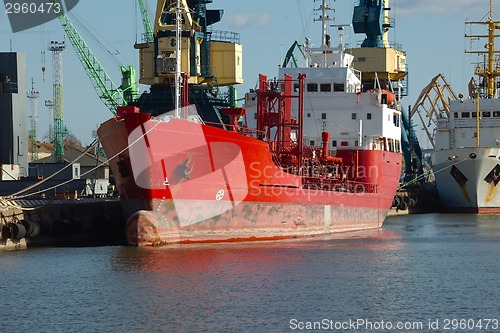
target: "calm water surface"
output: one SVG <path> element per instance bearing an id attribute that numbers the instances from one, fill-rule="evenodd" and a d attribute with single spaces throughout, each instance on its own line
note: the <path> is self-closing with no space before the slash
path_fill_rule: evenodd
<path id="1" fill-rule="evenodd" d="M 388 218 L 382 230 L 309 240 L 155 248 L 115 247 L 80 248 L 42 248 L 0 253 L 0 332 L 294 332 L 316 327 L 318 331 L 345 327 L 336 331 L 373 332 L 389 331 L 387 322 L 391 324 L 394 332 L 460 331 L 477 332 L 500 332 L 500 328 L 491 320 L 485 328 L 488 319 L 500 320 L 500 216 L 454 215 L 427 214 Z M 461 330 L 451 319 L 467 320 L 469 326 Z M 407 324 L 405 328 L 396 329 L 396 323 Z M 481 318 L 482 329 L 477 325 Z"/>

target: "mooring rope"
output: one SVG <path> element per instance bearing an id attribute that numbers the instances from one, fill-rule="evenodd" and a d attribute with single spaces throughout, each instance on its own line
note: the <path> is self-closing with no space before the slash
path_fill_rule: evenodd
<path id="1" fill-rule="evenodd" d="M 408 186 L 418 182 L 422 180 L 426 177 L 432 173 L 435 174 L 439 173 L 443 171 L 451 166 L 454 166 L 459 164 L 469 159 L 468 157 L 465 158 L 456 162 L 449 166 L 446 166 L 438 170 L 434 171 L 427 171 L 408 182 L 401 184 L 398 186 L 398 190 L 402 189 Z"/>
<path id="2" fill-rule="evenodd" d="M 20 194 L 24 193 L 29 190 L 36 187 L 50 179 L 82 158 L 87 152 L 91 148 L 97 144 L 100 144 L 102 140 L 114 130 L 117 125 L 123 121 L 123 119 L 121 119 L 108 130 L 101 138 L 95 139 L 93 143 L 78 157 L 62 169 L 58 171 L 50 176 L 24 189 L 12 194 L 8 196 L 0 197 L 0 199 L 6 200 L 8 199 L 12 200 L 16 199 L 20 199 L 39 194 L 46 192 L 69 183 L 75 179 L 70 179 L 62 182 L 58 184 L 42 190 L 21 195 Z M 156 122 L 153 126 L 134 141 L 126 146 L 126 147 L 111 157 L 106 159 L 105 161 L 97 165 L 93 168 L 81 174 L 80 177 L 84 176 L 94 171 L 104 165 L 108 163 L 131 147 L 138 142 L 159 125 L 163 121 L 159 120 L 153 120 Z"/>

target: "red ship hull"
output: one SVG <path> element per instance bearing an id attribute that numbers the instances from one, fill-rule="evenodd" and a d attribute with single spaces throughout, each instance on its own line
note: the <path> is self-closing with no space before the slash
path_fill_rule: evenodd
<path id="1" fill-rule="evenodd" d="M 125 115 L 121 122 L 114 118 L 102 124 L 98 131 L 101 142 L 110 162 L 127 220 L 127 240 L 132 245 L 162 245 L 172 243 L 211 242 L 263 240 L 293 238 L 370 229 L 381 227 L 395 194 L 401 170 L 401 155 L 395 152 L 380 150 L 338 150 L 337 155 L 343 159 L 342 171 L 357 181 L 346 182 L 335 178 L 312 179 L 286 172 L 275 164 L 268 143 L 242 134 L 179 119 L 164 122 L 149 120 L 148 114 L 133 113 Z"/>

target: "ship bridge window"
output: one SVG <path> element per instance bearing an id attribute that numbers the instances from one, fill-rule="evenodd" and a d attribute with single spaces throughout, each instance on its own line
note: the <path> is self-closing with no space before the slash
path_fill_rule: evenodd
<path id="1" fill-rule="evenodd" d="M 356 113 L 352 113 L 351 116 L 351 117 L 353 120 L 357 119 L 357 114 Z"/>
<path id="2" fill-rule="evenodd" d="M 334 92 L 343 92 L 345 91 L 345 87 L 344 83 L 334 83 Z"/>
<path id="3" fill-rule="evenodd" d="M 372 114 L 371 113 L 367 113 L 367 118 L 368 120 L 372 119 Z"/>
<path id="4" fill-rule="evenodd" d="M 396 151 L 393 149 L 395 149 L 394 144 L 394 140 L 392 139 L 388 139 L 388 150 L 392 152 Z"/>
<path id="5" fill-rule="evenodd" d="M 315 83 L 308 83 L 307 86 L 307 91 L 310 92 L 317 92 L 318 90 L 318 85 Z"/>
<path id="6" fill-rule="evenodd" d="M 400 118 L 398 114 L 397 113 L 393 113 L 393 122 L 396 127 L 400 127 Z"/>
<path id="7" fill-rule="evenodd" d="M 321 84 L 320 85 L 320 91 L 323 92 L 331 92 L 331 84 L 327 83 L 323 83 Z"/>
<path id="8" fill-rule="evenodd" d="M 500 117 L 500 111 L 493 111 L 493 117 Z"/>
<path id="9" fill-rule="evenodd" d="M 299 90 L 299 84 L 297 83 L 295 83 L 293 87 L 294 92 L 298 92 Z"/>
<path id="10" fill-rule="evenodd" d="M 458 112 L 454 112 L 454 117 L 455 119 L 458 118 Z"/>
<path id="11" fill-rule="evenodd" d="M 315 140 L 310 140 L 310 146 L 314 146 L 315 144 Z"/>
<path id="12" fill-rule="evenodd" d="M 477 117 L 477 112 L 471 112 L 472 117 L 475 118 Z"/>
<path id="13" fill-rule="evenodd" d="M 326 119 L 326 113 L 322 113 L 322 115 L 321 119 Z"/>
<path id="14" fill-rule="evenodd" d="M 470 118 L 470 113 L 468 112 L 462 112 L 461 114 L 461 118 Z"/>
<path id="15" fill-rule="evenodd" d="M 388 103 L 388 99 L 387 94 L 381 94 L 381 102 L 379 103 L 384 104 L 388 104 L 387 101 Z"/>
<path id="16" fill-rule="evenodd" d="M 399 152 L 401 151 L 401 147 L 400 142 L 399 140 L 395 140 L 396 146 L 396 151 Z"/>
<path id="17" fill-rule="evenodd" d="M 491 117 L 491 112 L 487 111 L 483 111 L 485 112 L 482 112 L 482 117 Z"/>
<path id="18" fill-rule="evenodd" d="M 333 140 L 332 143 L 332 147 L 337 147 L 337 140 Z"/>

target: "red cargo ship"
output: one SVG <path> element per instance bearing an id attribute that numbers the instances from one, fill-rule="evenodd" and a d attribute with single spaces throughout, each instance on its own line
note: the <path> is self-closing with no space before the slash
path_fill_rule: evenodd
<path id="1" fill-rule="evenodd" d="M 371 90 L 362 90 L 360 74 L 351 67 L 353 57 L 327 45 L 317 49 L 307 48 L 308 53 L 318 52 L 324 57 L 335 57 L 341 61 L 328 61 L 335 66 L 307 66 L 303 68 L 281 68 L 280 80 L 269 80 L 261 75 L 258 90 L 247 96 L 247 108 L 224 108 L 220 111 L 231 120 L 225 123 L 208 122 L 197 115 L 196 108 L 188 107 L 188 78 L 184 75 L 182 99 L 184 108 L 175 113 L 152 116 L 133 106 L 119 107 L 117 116 L 100 125 L 98 134 L 111 166 L 127 219 L 127 236 L 129 244 L 144 245 L 161 245 L 173 243 L 213 242 L 285 239 L 377 228 L 381 226 L 394 198 L 401 171 L 399 111 L 393 92 L 381 89 L 379 81 Z M 320 112 L 325 122 L 319 138 L 314 140 L 314 112 Z M 321 96 L 309 87 L 312 83 L 320 86 Z M 330 92 L 326 88 L 326 82 L 330 83 Z"/>
<path id="2" fill-rule="evenodd" d="M 289 76 L 285 81 L 272 83 L 283 87 L 285 91 L 267 90 L 271 85 L 263 79 L 258 94 L 258 117 L 262 122 L 256 130 L 238 126 L 236 122 L 225 129 L 185 119 L 154 120 L 132 107 L 120 107 L 118 116 L 104 123 L 98 130 L 106 154 L 113 157 L 110 161 L 124 208 L 128 217 L 127 228 L 128 241 L 132 244 L 151 245 L 175 243 L 280 239 L 376 228 L 381 226 L 394 197 L 401 169 L 401 154 L 387 150 L 382 137 L 380 149 L 338 149 L 335 156 L 330 156 L 328 145 L 328 133 L 324 132 L 323 147 L 308 146 L 289 138 L 302 137 L 304 110 L 301 106 L 297 122 L 291 116 L 292 81 Z M 302 89 L 304 78 L 300 77 L 299 105 L 303 105 Z M 225 109 L 235 119 L 238 112 L 243 113 L 244 109 Z M 262 139 L 272 136 L 276 139 Z"/>

